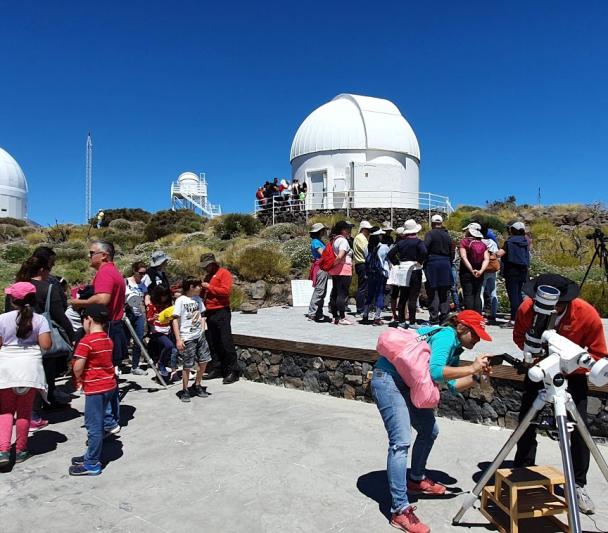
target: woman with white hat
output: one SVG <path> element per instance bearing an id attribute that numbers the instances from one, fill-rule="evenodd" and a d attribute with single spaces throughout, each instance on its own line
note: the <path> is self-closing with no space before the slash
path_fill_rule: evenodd
<path id="1" fill-rule="evenodd" d="M 416 326 L 416 314 L 417 302 L 422 284 L 422 265 L 427 257 L 427 249 L 422 241 L 417 236 L 422 227 L 414 219 L 408 219 L 403 226 L 403 232 L 404 238 L 398 242 L 388 253 L 388 259 L 393 265 L 397 265 L 395 281 L 400 288 L 398 310 L 398 318 L 400 327 L 408 327 L 405 315 L 405 308 L 407 303 L 409 319 L 409 325 Z"/>
<path id="2" fill-rule="evenodd" d="M 308 319 L 320 322 L 324 322 L 323 310 L 323 306 L 327 290 L 328 272 L 320 268 L 319 264 L 321 256 L 325 247 L 325 244 L 322 239 L 326 233 L 326 226 L 321 223 L 314 223 L 310 231 L 311 243 L 310 247 L 312 262 L 310 272 L 310 277 L 314 288 L 307 315 Z"/>
<path id="3" fill-rule="evenodd" d="M 460 243 L 459 250 L 461 260 L 460 265 L 460 281 L 463 293 L 464 305 L 465 309 L 472 309 L 479 313 L 482 312 L 481 292 L 483 284 L 484 274 L 490 260 L 489 252 L 486 245 L 482 241 L 483 237 L 480 224 L 473 222 L 463 228 L 465 235 Z"/>

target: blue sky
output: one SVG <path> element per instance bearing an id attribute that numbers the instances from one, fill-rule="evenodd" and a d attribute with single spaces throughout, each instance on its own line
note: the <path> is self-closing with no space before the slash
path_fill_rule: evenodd
<path id="1" fill-rule="evenodd" d="M 0 2 L 0 145 L 12 154 L 24 169 L 30 186 L 30 217 L 44 224 L 60 221 L 81 222 L 84 217 L 84 162 L 86 133 L 91 129 L 94 139 L 94 208 L 135 207 L 156 210 L 169 207 L 169 184 L 182 170 L 206 171 L 210 185 L 210 199 L 228 211 L 251 211 L 256 186 L 269 177 L 290 175 L 289 148 L 297 127 L 312 110 L 342 92 L 384 97 L 394 101 L 415 130 L 422 149 L 421 190 L 449 195 L 455 204 L 480 204 L 513 194 L 521 201 L 534 203 L 540 186 L 544 203 L 606 201 L 608 157 L 608 2 L 523 1 L 419 2 L 211 2 L 182 1 L 76 2 Z"/>

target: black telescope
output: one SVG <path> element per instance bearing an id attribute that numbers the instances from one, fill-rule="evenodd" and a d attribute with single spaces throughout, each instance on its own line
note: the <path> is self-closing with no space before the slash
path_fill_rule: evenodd
<path id="1" fill-rule="evenodd" d="M 560 295 L 560 291 L 552 286 L 546 285 L 542 285 L 537 288 L 533 309 L 535 313 L 532 325 L 526 333 L 525 337 L 524 352 L 524 358 L 535 359 L 542 356 L 542 336 L 545 331 L 554 329 L 557 315 L 556 308 Z"/>

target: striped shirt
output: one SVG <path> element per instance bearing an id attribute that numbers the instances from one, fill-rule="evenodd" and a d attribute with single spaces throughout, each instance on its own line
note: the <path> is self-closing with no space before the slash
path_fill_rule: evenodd
<path id="1" fill-rule="evenodd" d="M 116 381 L 114 367 L 112 361 L 113 343 L 104 331 L 85 335 L 82 340 L 78 343 L 74 353 L 74 358 L 86 359 L 84 371 L 82 376 L 84 395 L 98 394 L 112 390 L 117 386 Z"/>

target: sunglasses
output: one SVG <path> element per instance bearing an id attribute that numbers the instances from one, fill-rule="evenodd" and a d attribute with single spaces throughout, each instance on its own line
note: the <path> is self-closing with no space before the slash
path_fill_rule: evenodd
<path id="1" fill-rule="evenodd" d="M 146 271 L 142 271 L 144 272 L 136 272 L 137 275 L 142 276 L 142 277 L 146 275 Z"/>
<path id="2" fill-rule="evenodd" d="M 89 251 L 89 257 L 91 258 L 97 254 L 103 253 L 105 252 L 99 251 Z"/>

